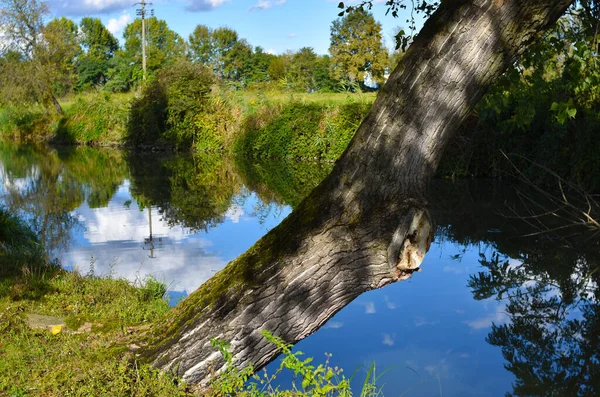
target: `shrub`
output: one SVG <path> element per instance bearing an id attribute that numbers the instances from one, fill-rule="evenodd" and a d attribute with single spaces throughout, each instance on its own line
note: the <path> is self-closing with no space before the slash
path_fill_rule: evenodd
<path id="1" fill-rule="evenodd" d="M 66 109 L 65 116 L 59 123 L 56 129 L 54 141 L 64 143 L 92 144 L 97 143 L 118 143 L 124 138 L 129 108 L 129 96 L 103 94 L 97 93 L 78 97 L 73 104 Z"/>
<path id="2" fill-rule="evenodd" d="M 197 150 L 210 151 L 219 151 L 224 149 L 228 134 L 232 129 L 227 127 L 234 121 L 229 108 L 228 103 L 218 96 L 213 95 L 212 88 L 214 78 L 210 71 L 203 66 L 186 61 L 182 61 L 160 71 L 155 79 L 149 82 L 139 98 L 133 101 L 131 108 L 131 115 L 128 126 L 128 142 L 136 146 L 148 144 L 153 145 L 167 145 L 186 149 L 191 147 Z"/>

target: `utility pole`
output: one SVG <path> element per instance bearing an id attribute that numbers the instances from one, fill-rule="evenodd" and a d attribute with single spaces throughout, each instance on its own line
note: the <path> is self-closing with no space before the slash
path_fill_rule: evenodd
<path id="1" fill-rule="evenodd" d="M 146 35 L 145 20 L 146 14 L 149 10 L 151 16 L 154 16 L 154 9 L 146 10 L 146 6 L 154 4 L 153 3 L 144 1 L 146 0 L 142 0 L 138 3 L 133 4 L 138 6 L 139 4 L 140 8 L 136 10 L 136 15 L 141 16 L 142 26 L 142 62 L 143 76 L 143 80 L 146 80 L 147 75 L 146 64 L 147 59 L 146 58 Z"/>

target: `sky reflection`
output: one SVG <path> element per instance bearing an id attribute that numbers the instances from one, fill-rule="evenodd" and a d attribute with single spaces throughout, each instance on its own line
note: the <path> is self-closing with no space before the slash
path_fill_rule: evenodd
<path id="1" fill-rule="evenodd" d="M 249 247 L 268 230 L 277 224 L 291 211 L 284 206 L 266 216 L 257 217 L 254 210 L 260 200 L 253 193 L 233 202 L 224 215 L 224 222 L 206 231 L 195 232 L 188 228 L 177 226 L 170 227 L 162 217 L 159 209 L 155 207 L 140 210 L 136 201 L 129 192 L 130 182 L 124 181 L 106 207 L 92 209 L 85 203 L 73 212 L 84 227 L 74 231 L 72 245 L 64 251 L 55 253 L 65 268 L 77 270 L 85 274 L 90 272 L 91 264 L 96 275 L 111 275 L 125 278 L 131 281 L 141 280 L 150 275 L 169 284 L 169 289 L 175 292 L 189 294 Z M 152 223 L 152 244 L 150 240 L 150 219 Z"/>

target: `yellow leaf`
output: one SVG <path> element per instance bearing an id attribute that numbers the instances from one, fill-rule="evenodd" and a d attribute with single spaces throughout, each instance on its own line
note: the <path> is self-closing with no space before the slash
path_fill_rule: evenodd
<path id="1" fill-rule="evenodd" d="M 56 335 L 62 332 L 62 326 L 60 325 L 55 325 L 57 326 L 53 326 L 51 330 L 52 335 Z"/>

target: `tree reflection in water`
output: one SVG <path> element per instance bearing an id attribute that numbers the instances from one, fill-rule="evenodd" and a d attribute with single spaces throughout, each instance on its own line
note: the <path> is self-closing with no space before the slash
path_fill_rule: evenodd
<path id="1" fill-rule="evenodd" d="M 509 323 L 492 325 L 492 329 L 486 339 L 488 343 L 500 347 L 506 362 L 505 367 L 516 376 L 513 394 L 519 396 L 600 396 L 600 310 L 599 299 L 600 265 L 597 241 L 583 246 L 563 238 L 556 240 L 547 235 L 534 240 L 530 240 L 521 254 L 510 259 L 498 252 L 488 256 L 481 254 L 480 263 L 486 270 L 471 276 L 468 284 L 476 300 L 491 298 L 505 302 Z"/>
<path id="2" fill-rule="evenodd" d="M 11 211 L 22 213 L 48 251 L 54 251 L 64 249 L 69 246 L 73 229 L 79 225 L 75 210 L 85 202 L 92 208 L 105 206 L 114 194 L 126 175 L 126 169 L 118 151 L 98 151 L 88 148 L 73 148 L 57 150 L 33 146 L 18 146 L 8 143 L 2 143 L 0 150 L 0 162 L 2 166 L 2 179 L 5 192 L 4 205 Z"/>
<path id="3" fill-rule="evenodd" d="M 476 300 L 493 298 L 504 302 L 510 323 L 493 325 L 486 341 L 502 350 L 508 370 L 515 374 L 514 395 L 567 396 L 600 395 L 600 314 L 599 301 L 600 255 L 597 241 L 561 236 L 539 235 L 535 238 L 515 238 L 532 233 L 526 222 L 501 216 L 497 212 L 509 203 L 523 202 L 514 196 L 514 189 L 503 184 L 477 183 L 448 183 L 438 181 L 432 185 L 431 213 L 438 226 L 435 240 L 447 240 L 465 245 L 478 244 L 494 247 L 496 254 L 481 256 L 482 271 L 471 276 L 469 285 Z M 328 172 L 330 165 L 307 163 L 247 163 L 240 159 L 229 161 L 221 156 L 170 156 L 125 154 L 119 151 L 82 148 L 51 150 L 44 148 L 20 147 L 3 144 L 0 148 L 0 160 L 5 193 L 4 202 L 11 209 L 25 214 L 50 251 L 69 245 L 74 228 L 78 227 L 76 209 L 85 203 L 91 208 L 105 207 L 126 180 L 130 181 L 129 190 L 141 209 L 156 208 L 168 226 L 180 225 L 193 230 L 208 229 L 223 222 L 226 212 L 235 204 L 241 205 L 251 190 L 260 198 L 255 215 L 264 217 L 281 204 L 295 206 Z M 145 247 L 152 254 L 149 243 Z"/>

